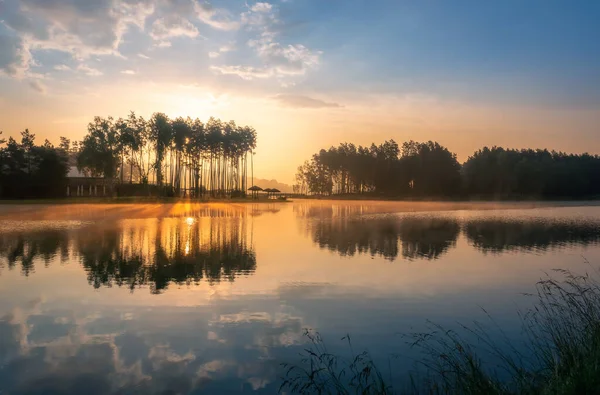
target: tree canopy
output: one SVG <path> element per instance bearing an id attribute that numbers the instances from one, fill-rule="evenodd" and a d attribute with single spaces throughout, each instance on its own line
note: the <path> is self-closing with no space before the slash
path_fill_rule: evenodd
<path id="1" fill-rule="evenodd" d="M 394 197 L 425 197 L 429 198 L 468 197 L 491 199 L 524 198 L 567 199 L 592 198 L 600 196 L 600 157 L 586 153 L 578 155 L 546 150 L 490 148 L 485 147 L 475 152 L 462 166 L 457 160 L 457 156 L 439 143 L 430 141 L 422 143 L 411 141 L 398 145 L 393 139 L 378 145 L 373 144 L 369 147 L 357 146 L 350 143 L 343 143 L 336 147 L 321 150 L 298 168 L 295 188 L 297 192 L 309 194 L 370 194 Z"/>
<path id="2" fill-rule="evenodd" d="M 68 170 L 68 163 L 67 152 L 60 148 L 55 148 L 47 139 L 42 146 L 35 145 L 35 136 L 27 129 L 21 133 L 21 142 L 11 137 L 5 142 L 6 146 L 0 149 L 0 198 L 30 198 L 63 196 L 66 183 L 66 177 Z"/>
<path id="3" fill-rule="evenodd" d="M 224 122 L 218 119 L 211 118 L 205 123 L 198 119 L 180 117 L 171 119 L 163 113 L 154 113 L 148 121 L 132 112 L 127 118 L 115 120 L 111 117 L 106 118 L 96 117 L 88 126 L 88 133 L 81 143 L 77 161 L 78 167 L 91 175 L 112 178 L 119 177 L 124 183 L 126 170 L 129 172 L 129 183 L 135 181 L 144 184 L 152 182 L 160 186 L 166 186 L 173 193 L 179 195 L 188 191 L 196 195 L 207 191 L 214 196 L 244 194 L 248 185 L 248 156 L 256 147 L 257 132 L 250 126 L 237 126 L 234 121 Z"/>

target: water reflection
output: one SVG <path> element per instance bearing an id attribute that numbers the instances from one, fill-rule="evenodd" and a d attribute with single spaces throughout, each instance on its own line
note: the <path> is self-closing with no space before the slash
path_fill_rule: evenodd
<path id="1" fill-rule="evenodd" d="M 342 256 L 354 256 L 358 254 L 367 254 L 384 258 L 393 261 L 400 257 L 411 260 L 421 259 L 432 260 L 440 258 L 443 254 L 456 247 L 457 240 L 462 233 L 469 243 L 481 252 L 501 253 L 507 251 L 518 251 L 525 252 L 560 248 L 569 246 L 597 244 L 600 240 L 600 222 L 591 219 L 579 220 L 565 220 L 543 217 L 529 217 L 508 219 L 489 217 L 480 218 L 462 217 L 460 213 L 394 214 L 368 214 L 369 210 L 360 205 L 348 206 L 327 206 L 303 206 L 295 207 L 295 211 L 305 231 L 320 248 L 336 252 Z"/>
<path id="2" fill-rule="evenodd" d="M 144 219 L 124 220 L 117 223 L 84 226 L 76 229 L 59 229 L 29 232 L 4 232 L 0 237 L 0 268 L 5 265 L 11 269 L 20 264 L 22 274 L 27 276 L 35 270 L 35 261 L 41 261 L 47 265 L 54 259 L 64 262 L 78 260 L 85 269 L 89 283 L 96 288 L 115 285 L 133 290 L 149 284 L 151 292 L 158 293 L 168 288 L 169 284 L 186 285 L 197 284 L 203 280 L 212 283 L 223 281 L 234 281 L 237 276 L 252 274 L 256 269 L 256 256 L 249 239 L 251 232 L 244 217 L 237 216 L 225 217 L 198 217 L 186 216 L 181 218 Z"/>
<path id="3" fill-rule="evenodd" d="M 484 307 L 511 329 L 520 328 L 510 297 L 529 290 L 544 270 L 559 267 L 576 268 L 584 251 L 591 262 L 597 262 L 600 249 L 575 249 L 600 242 L 600 209 L 590 209 L 575 220 L 570 216 L 578 210 L 490 212 L 422 212 L 394 211 L 394 205 L 295 203 L 291 205 L 257 205 L 240 207 L 223 205 L 152 205 L 90 208 L 83 205 L 45 208 L 41 216 L 46 221 L 32 220 L 41 213 L 19 212 L 26 220 L 0 218 L 0 392 L 14 394 L 56 394 L 277 393 L 283 373 L 280 362 L 294 362 L 304 347 L 303 328 L 317 328 L 330 343 L 332 353 L 347 355 L 347 343 L 335 341 L 350 332 L 358 350 L 367 349 L 387 364 L 390 355 L 411 355 L 396 333 L 418 328 L 428 320 L 443 324 L 472 321 L 480 312 L 479 301 L 485 300 Z M 564 248 L 564 253 L 539 255 L 526 252 Z M 384 260 L 417 260 L 418 264 L 379 264 Z M 398 365 L 390 369 L 399 379 L 410 366 Z M 337 259 L 319 247 L 353 259 Z M 505 251 L 525 252 L 515 258 Z"/>
<path id="4" fill-rule="evenodd" d="M 276 393 L 280 373 L 278 358 L 291 346 L 300 344 L 303 324 L 299 318 L 281 312 L 275 315 L 247 312 L 248 306 L 233 302 L 218 303 L 210 309 L 171 307 L 151 310 L 126 308 L 117 306 L 88 308 L 56 309 L 38 298 L 0 317 L 0 365 L 0 390 L 13 394 L 129 394 L 248 393 L 261 390 L 265 393 Z M 278 308 L 275 304 L 261 301 L 262 308 L 273 310 Z"/>
<path id="5" fill-rule="evenodd" d="M 459 223 L 454 219 L 434 218 L 409 218 L 397 219 L 386 218 L 382 219 L 358 219 L 335 221 L 320 221 L 312 224 L 312 238 L 320 247 L 335 251 L 344 256 L 367 253 L 373 256 L 380 256 L 392 261 L 396 260 L 399 255 L 407 259 L 437 259 L 455 244 L 460 231 Z"/>
<path id="6" fill-rule="evenodd" d="M 468 221 L 464 227 L 464 231 L 471 244 L 483 252 L 500 253 L 506 251 L 531 251 L 536 250 L 543 251 L 550 249 L 566 247 L 572 245 L 584 245 L 597 244 L 600 240 L 600 224 L 592 221 L 571 221 L 543 220 L 534 218 L 526 221 L 521 221 L 506 219 L 484 219 Z"/>

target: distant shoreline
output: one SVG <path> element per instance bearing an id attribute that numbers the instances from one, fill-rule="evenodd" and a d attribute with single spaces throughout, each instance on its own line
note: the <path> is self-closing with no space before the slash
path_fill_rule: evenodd
<path id="1" fill-rule="evenodd" d="M 274 204 L 298 202 L 357 202 L 421 204 L 433 203 L 446 204 L 503 204 L 539 204 L 543 206 L 600 206 L 600 198 L 580 199 L 537 199 L 533 198 L 509 199 L 462 198 L 464 199 L 436 198 L 409 199 L 405 198 L 388 198 L 372 196 L 332 196 L 308 196 L 301 197 L 295 196 L 291 199 L 284 200 L 272 199 L 260 199 L 254 200 L 247 198 L 216 198 L 198 199 L 166 197 L 75 197 L 40 199 L 28 199 L 18 200 L 12 199 L 0 200 L 0 205 L 17 205 L 54 204 L 146 204 L 150 203 L 163 204 L 181 203 L 198 204 L 223 203 L 240 204 Z"/>
<path id="2" fill-rule="evenodd" d="M 242 198 L 220 199 L 216 198 L 202 199 L 177 198 L 171 197 L 81 197 L 69 198 L 30 199 L 16 200 L 14 199 L 0 200 L 0 205 L 37 204 L 135 204 L 158 203 L 197 203 L 201 204 L 210 203 L 258 203 L 262 204 L 269 203 L 273 204 L 288 203 L 292 200 L 264 199 L 255 200 Z"/>

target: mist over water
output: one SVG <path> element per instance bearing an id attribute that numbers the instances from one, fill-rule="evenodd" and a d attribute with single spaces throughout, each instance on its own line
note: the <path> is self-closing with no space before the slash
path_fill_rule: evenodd
<path id="1" fill-rule="evenodd" d="M 411 368 L 413 355 L 397 334 L 425 328 L 426 319 L 449 326 L 483 319 L 481 307 L 492 314 L 508 335 L 518 340 L 521 332 L 517 312 L 532 302 L 520 293 L 531 292 L 539 278 L 556 267 L 587 272 L 600 263 L 600 206 L 566 203 L 440 203 L 301 201 L 277 204 L 1 205 L 0 215 L 0 392 L 25 394 L 36 393 L 197 393 L 275 393 L 280 386 L 281 362 L 294 362 L 305 345 L 304 328 L 316 328 L 328 342 L 331 351 L 349 352 L 339 338 L 351 333 L 355 349 L 368 349 L 376 359 L 392 365 L 392 381 L 401 382 Z"/>

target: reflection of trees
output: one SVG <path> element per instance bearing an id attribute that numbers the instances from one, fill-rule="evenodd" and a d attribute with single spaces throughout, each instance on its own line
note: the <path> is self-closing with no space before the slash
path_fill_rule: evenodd
<path id="1" fill-rule="evenodd" d="M 403 258 L 414 259 L 436 259 L 455 244 L 461 227 L 456 220 L 443 218 L 431 218 L 407 217 L 401 218 L 320 221 L 311 224 L 313 239 L 321 248 L 326 248 L 344 255 L 353 256 L 357 254 L 369 253 L 373 256 L 378 255 L 394 261 L 400 253 Z"/>
<path id="2" fill-rule="evenodd" d="M 34 271 L 34 259 L 41 259 L 46 266 L 58 255 L 64 261 L 68 256 L 68 240 L 64 235 L 65 232 L 60 230 L 50 230 L 46 231 L 36 231 L 29 233 L 4 233 L 0 234 L 0 269 L 6 264 L 11 269 L 20 264 L 22 273 L 27 276 Z"/>
<path id="3" fill-rule="evenodd" d="M 419 258 L 432 259 L 436 259 L 444 253 L 451 247 L 456 246 L 456 241 L 460 231 L 460 227 L 458 223 L 455 219 L 443 218 L 423 218 L 415 217 L 403 219 L 399 225 L 399 232 L 402 243 L 402 256 L 413 259 Z"/>
<path id="4" fill-rule="evenodd" d="M 59 252 L 62 257 L 69 257 L 69 246 L 73 256 L 77 257 L 87 273 L 88 281 L 96 288 L 103 286 L 126 286 L 132 290 L 143 285 L 150 285 L 152 291 L 159 293 L 172 283 L 182 285 L 198 284 L 202 279 L 212 283 L 224 280 L 233 281 L 237 276 L 252 274 L 256 267 L 256 257 L 246 238 L 246 221 L 238 217 L 206 218 L 169 218 L 158 220 L 126 220 L 113 227 L 87 227 L 76 231 L 50 230 L 44 232 L 3 234 L 0 238 L 0 259 L 7 262 L 10 269 L 20 262 L 25 276 L 33 271 L 34 261 L 41 258 L 48 264 Z"/>
<path id="5" fill-rule="evenodd" d="M 468 221 L 464 227 L 465 235 L 475 247 L 485 252 L 500 252 L 514 250 L 543 250 L 571 245 L 586 245 L 600 242 L 600 224 L 594 222 L 554 221 L 531 220 L 527 221 L 488 219 Z"/>

